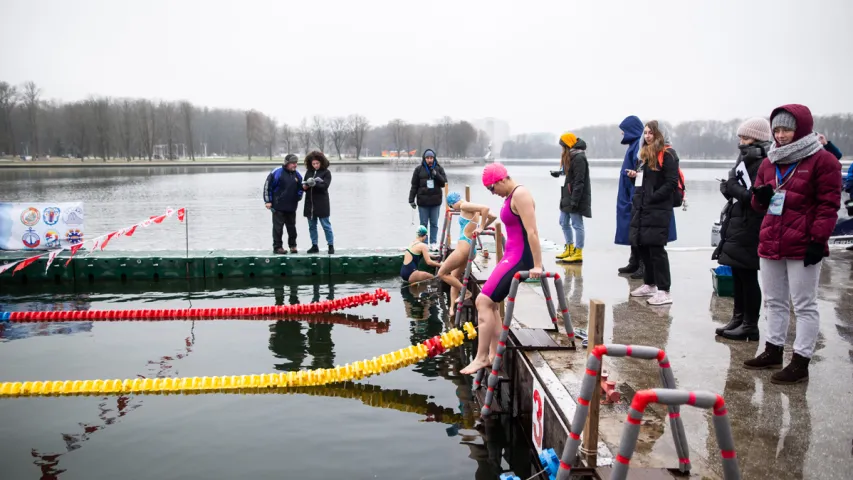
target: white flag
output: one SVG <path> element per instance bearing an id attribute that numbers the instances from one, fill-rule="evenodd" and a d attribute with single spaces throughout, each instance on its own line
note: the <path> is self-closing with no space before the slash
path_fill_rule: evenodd
<path id="1" fill-rule="evenodd" d="M 18 261 L 0 266 L 0 274 L 1 274 L 21 262 L 23 260 Z"/>
<path id="2" fill-rule="evenodd" d="M 48 256 L 46 268 L 46 274 L 49 270 L 49 268 L 52 263 L 56 257 L 63 249 L 61 248 L 51 251 Z"/>

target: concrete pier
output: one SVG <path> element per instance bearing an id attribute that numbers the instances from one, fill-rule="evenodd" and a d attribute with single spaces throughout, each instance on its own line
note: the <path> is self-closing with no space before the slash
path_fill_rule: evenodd
<path id="1" fill-rule="evenodd" d="M 853 468 L 853 405 L 850 400 L 853 389 L 853 252 L 835 249 L 823 265 L 819 287 L 820 333 L 817 349 L 809 367 L 810 382 L 786 387 L 769 383 L 772 372 L 742 369 L 743 362 L 763 350 L 767 329 L 762 310 L 760 342 L 734 342 L 715 337 L 714 329 L 729 321 L 734 299 L 716 296 L 712 287 L 710 249 L 670 250 L 673 305 L 650 307 L 644 299 L 631 298 L 628 293 L 642 283 L 615 272 L 627 262 L 628 250 L 599 251 L 587 248 L 583 265 L 557 264 L 553 252 L 543 251 L 544 268 L 564 276 L 566 294 L 574 328 L 586 328 L 591 298 L 606 302 L 604 342 L 657 347 L 667 351 L 678 389 L 711 391 L 722 395 L 726 402 L 740 469 L 744 479 L 848 479 Z M 509 376 L 517 375 L 511 396 L 505 387 L 499 394 L 502 410 L 512 411 L 526 429 L 544 428 L 543 448 L 554 448 L 559 456 L 567 435 L 586 365 L 587 349 L 579 348 L 574 351 L 513 351 L 519 358 L 509 360 Z M 602 477 L 616 453 L 628 409 L 635 391 L 660 387 L 658 363 L 633 359 L 604 357 L 603 368 L 622 396 L 618 403 L 600 405 L 598 464 Z M 631 465 L 634 474 L 656 472 L 656 478 L 679 465 L 665 406 L 655 405 L 647 408 Z M 722 478 L 722 464 L 713 431 L 713 412 L 689 407 L 681 410 L 687 436 L 693 478 Z M 567 344 L 565 332 L 546 328 L 550 324 L 539 284 L 523 283 L 516 300 L 513 328 L 544 328 L 558 343 Z M 548 392 L 543 425 L 534 426 L 530 397 L 534 378 Z M 796 324 L 792 313 L 784 363 L 789 363 Z M 484 279 L 491 267 L 478 258 L 476 277 Z"/>

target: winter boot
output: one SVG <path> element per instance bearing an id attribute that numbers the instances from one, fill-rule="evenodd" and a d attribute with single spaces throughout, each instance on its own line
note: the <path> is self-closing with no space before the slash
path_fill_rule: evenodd
<path id="1" fill-rule="evenodd" d="M 731 340 L 742 341 L 759 341 L 759 330 L 757 324 L 757 319 L 749 318 L 744 318 L 742 313 L 740 318 L 743 318 L 743 322 L 739 326 L 729 329 L 724 330 L 720 335 L 724 338 Z"/>
<path id="2" fill-rule="evenodd" d="M 333 245 L 329 245 L 328 248 L 328 254 L 335 254 L 335 250 Z"/>
<path id="3" fill-rule="evenodd" d="M 631 255 L 628 264 L 624 267 L 619 268 L 618 271 L 621 274 L 631 274 L 637 271 L 640 267 L 640 260 L 635 247 L 631 247 Z"/>
<path id="4" fill-rule="evenodd" d="M 583 261 L 582 248 L 573 248 L 572 254 L 569 256 L 563 259 L 563 263 L 582 263 Z"/>
<path id="5" fill-rule="evenodd" d="M 748 369 L 765 369 L 778 368 L 782 367 L 783 361 L 783 346 L 777 346 L 765 341 L 765 351 L 755 358 L 744 362 L 744 367 Z"/>
<path id="6" fill-rule="evenodd" d="M 808 381 L 808 367 L 810 359 L 794 353 L 790 362 L 784 369 L 779 372 L 775 373 L 771 376 L 771 383 L 785 385 L 795 384 Z"/>
<path id="7" fill-rule="evenodd" d="M 556 254 L 556 259 L 563 260 L 572 255 L 574 249 L 573 244 L 566 244 L 563 252 L 557 255 Z"/>
<path id="8" fill-rule="evenodd" d="M 319 250 L 318 245 L 314 244 L 306 253 L 310 254 L 314 254 L 319 253 Z"/>
<path id="9" fill-rule="evenodd" d="M 278 255 L 282 255 L 286 253 L 286 252 L 282 247 L 278 247 L 274 249 L 274 254 Z"/>
<path id="10" fill-rule="evenodd" d="M 644 279 L 645 271 L 645 266 L 643 261 L 639 259 L 639 266 L 637 270 L 633 273 L 630 276 L 631 279 Z"/>
<path id="11" fill-rule="evenodd" d="M 289 248 L 291 254 L 296 254 L 298 253 L 298 249 L 294 246 Z"/>
<path id="12" fill-rule="evenodd" d="M 731 319 L 727 325 L 715 329 L 716 335 L 722 335 L 723 332 L 727 330 L 733 330 L 741 326 L 743 322 L 743 317 L 744 317 L 742 312 L 734 312 Z"/>

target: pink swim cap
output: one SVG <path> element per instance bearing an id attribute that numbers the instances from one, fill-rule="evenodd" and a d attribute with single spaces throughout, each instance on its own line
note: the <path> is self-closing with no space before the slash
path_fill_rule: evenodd
<path id="1" fill-rule="evenodd" d="M 505 167 L 500 163 L 492 163 L 484 167 L 482 175 L 483 186 L 488 187 L 509 176 Z"/>

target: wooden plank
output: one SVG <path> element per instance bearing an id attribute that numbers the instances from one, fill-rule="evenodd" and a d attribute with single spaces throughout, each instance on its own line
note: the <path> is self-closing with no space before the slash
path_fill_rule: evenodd
<path id="1" fill-rule="evenodd" d="M 667 469 L 646 468 L 629 468 L 627 476 L 627 480 L 655 480 L 672 479 L 676 477 Z M 596 469 L 596 473 L 600 479 L 611 479 L 612 467 L 608 466 L 606 467 L 600 467 Z"/>
<path id="2" fill-rule="evenodd" d="M 599 368 L 590 402 L 588 414 L 583 433 L 583 441 L 581 452 L 586 458 L 586 465 L 596 465 L 599 428 L 600 388 L 601 368 Z M 595 346 L 603 344 L 604 338 L 605 305 L 602 301 L 593 299 L 590 303 L 588 326 L 588 357 Z"/>
<path id="3" fill-rule="evenodd" d="M 535 340 L 535 346 L 554 348 L 552 347 L 559 347 L 560 345 L 554 341 L 554 340 L 545 330 L 541 329 L 530 329 Z"/>
<path id="4" fill-rule="evenodd" d="M 470 202 L 471 200 L 471 196 L 470 185 L 466 185 L 465 188 L 465 198 L 466 202 Z"/>
<path id="5" fill-rule="evenodd" d="M 530 284 L 522 283 L 519 288 L 516 298 L 516 303 L 513 314 L 514 319 L 521 325 L 526 328 L 536 328 L 548 331 L 556 331 L 550 316 L 545 299 L 538 284 Z"/>

